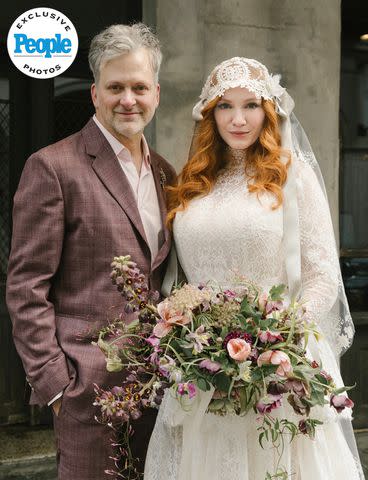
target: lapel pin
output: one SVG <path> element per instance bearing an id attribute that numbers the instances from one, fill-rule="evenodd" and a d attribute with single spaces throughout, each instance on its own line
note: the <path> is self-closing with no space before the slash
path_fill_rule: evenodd
<path id="1" fill-rule="evenodd" d="M 160 169 L 160 184 L 162 189 L 164 189 L 167 181 L 166 175 L 163 169 L 161 167 Z"/>

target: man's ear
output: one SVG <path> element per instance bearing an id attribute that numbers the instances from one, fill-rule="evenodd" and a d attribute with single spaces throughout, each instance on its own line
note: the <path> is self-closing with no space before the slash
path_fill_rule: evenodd
<path id="1" fill-rule="evenodd" d="M 91 86 L 91 95 L 92 101 L 94 105 L 95 109 L 96 109 L 98 105 L 97 96 L 97 88 L 95 83 L 94 82 Z"/>
<path id="2" fill-rule="evenodd" d="M 157 84 L 157 93 L 156 91 L 157 99 L 157 107 L 158 107 L 160 100 L 160 84 Z"/>

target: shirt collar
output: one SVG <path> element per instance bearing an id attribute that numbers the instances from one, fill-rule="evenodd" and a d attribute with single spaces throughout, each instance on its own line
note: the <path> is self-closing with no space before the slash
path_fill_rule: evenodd
<path id="1" fill-rule="evenodd" d="M 122 158 L 124 155 L 120 155 L 124 150 L 128 151 L 128 149 L 111 134 L 99 121 L 94 114 L 93 119 L 96 124 L 101 131 L 112 148 L 114 152 L 117 157 Z M 146 165 L 150 165 L 150 153 L 148 145 L 146 139 L 142 133 L 141 149 L 142 147 L 143 160 Z"/>

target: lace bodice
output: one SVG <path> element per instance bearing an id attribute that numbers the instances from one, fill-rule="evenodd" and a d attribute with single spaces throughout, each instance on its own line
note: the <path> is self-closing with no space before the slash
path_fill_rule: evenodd
<path id="1" fill-rule="evenodd" d="M 271 207 L 275 200 L 272 195 L 264 195 L 258 200 L 256 195 L 249 193 L 243 165 L 238 163 L 232 167 L 223 170 L 210 194 L 202 198 L 197 198 L 191 201 L 187 210 L 177 214 L 174 224 L 174 236 L 179 260 L 189 282 L 195 284 L 211 280 L 215 281 L 222 285 L 231 285 L 236 271 L 262 286 L 268 287 L 275 283 L 286 280 L 286 274 L 282 259 L 283 209 L 272 210 Z"/>
<path id="2" fill-rule="evenodd" d="M 177 214 L 174 224 L 174 236 L 179 260 L 190 284 L 213 280 L 226 287 L 232 284 L 233 272 L 237 272 L 266 289 L 275 284 L 287 282 L 283 246 L 283 208 L 271 209 L 276 200 L 272 194 L 265 193 L 258 196 L 248 191 L 248 181 L 243 164 L 238 161 L 222 170 L 212 191 L 204 197 L 192 200 L 186 210 Z M 332 227 L 327 205 L 314 174 L 309 166 L 298 161 L 296 168 L 302 260 L 302 297 L 308 301 L 310 315 L 317 316 L 329 310 L 336 300 L 338 280 L 338 267 Z"/>

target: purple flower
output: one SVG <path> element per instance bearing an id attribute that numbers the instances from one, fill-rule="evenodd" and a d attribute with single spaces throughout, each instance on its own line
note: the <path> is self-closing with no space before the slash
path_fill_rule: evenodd
<path id="1" fill-rule="evenodd" d="M 159 361 L 159 372 L 164 376 L 169 379 L 171 371 L 175 368 L 175 360 L 168 355 L 164 355 L 166 356 L 160 358 Z"/>
<path id="2" fill-rule="evenodd" d="M 308 391 L 306 385 L 302 381 L 295 379 L 290 379 L 285 382 L 285 387 L 286 387 L 288 391 L 292 392 L 298 396 L 300 398 L 305 397 L 308 395 Z"/>
<path id="3" fill-rule="evenodd" d="M 199 363 L 199 367 L 207 370 L 213 373 L 217 372 L 221 368 L 221 364 L 217 362 L 209 360 L 210 359 L 204 359 Z"/>
<path id="4" fill-rule="evenodd" d="M 130 415 L 133 420 L 136 420 L 142 416 L 142 412 L 140 410 L 136 409 L 132 409 L 131 411 L 130 409 Z"/>
<path id="5" fill-rule="evenodd" d="M 153 336 L 151 336 L 145 339 L 148 344 L 152 346 L 153 346 L 153 350 L 146 360 L 148 360 L 151 364 L 156 366 L 159 365 L 160 361 L 160 355 L 159 355 L 162 351 L 163 350 L 159 347 L 160 343 L 160 340 Z"/>
<path id="6" fill-rule="evenodd" d="M 123 387 L 119 386 L 115 386 L 111 389 L 111 393 L 115 396 L 121 396 L 124 394 L 124 390 Z"/>
<path id="7" fill-rule="evenodd" d="M 310 410 L 310 406 L 306 403 L 304 402 L 302 398 L 295 394 L 290 394 L 287 399 L 289 403 L 292 407 L 295 413 L 299 414 L 300 415 L 309 415 Z"/>
<path id="8" fill-rule="evenodd" d="M 266 414 L 271 412 L 272 410 L 277 408 L 281 406 L 282 402 L 281 403 L 282 396 L 280 395 L 275 395 L 269 394 L 257 401 L 256 408 L 259 414 Z"/>
<path id="9" fill-rule="evenodd" d="M 163 351 L 158 347 L 154 347 L 154 351 L 151 353 L 147 359 L 151 364 L 156 366 L 159 365 L 160 361 L 160 356 L 159 354 Z"/>
<path id="10" fill-rule="evenodd" d="M 251 353 L 249 357 L 249 360 L 256 364 L 259 356 L 259 354 L 258 350 L 255 346 L 253 349 L 252 347 Z"/>
<path id="11" fill-rule="evenodd" d="M 189 398 L 193 398 L 196 394 L 196 386 L 192 383 L 188 383 L 188 390 Z"/>
<path id="12" fill-rule="evenodd" d="M 148 298 L 150 301 L 150 303 L 154 303 L 155 304 L 159 301 L 160 297 L 160 295 L 158 291 L 150 291 L 149 294 Z"/>
<path id="13" fill-rule="evenodd" d="M 326 372 L 327 371 L 322 370 L 321 369 L 320 374 L 327 382 L 331 382 L 332 380 L 332 379 L 331 375 Z"/>
<path id="14" fill-rule="evenodd" d="M 263 343 L 274 343 L 278 341 L 283 341 L 283 338 L 280 333 L 279 333 L 268 329 L 264 331 L 260 330 L 257 335 L 258 335 L 259 340 Z"/>
<path id="15" fill-rule="evenodd" d="M 272 381 L 268 384 L 267 389 L 267 393 L 274 395 L 277 395 L 285 393 L 289 390 L 288 389 L 285 385 L 285 384 L 281 382 Z"/>
<path id="16" fill-rule="evenodd" d="M 330 401 L 330 405 L 334 407 L 338 413 L 341 413 L 345 408 L 346 407 L 351 408 L 354 406 L 354 402 L 346 396 L 344 395 L 331 395 Z"/>
<path id="17" fill-rule="evenodd" d="M 231 300 L 236 298 L 236 293 L 233 291 L 228 289 L 223 292 L 223 294 L 226 300 Z"/>
<path id="18" fill-rule="evenodd" d="M 158 346 L 160 343 L 160 339 L 156 337 L 151 335 L 151 336 L 145 339 L 147 343 L 154 347 Z"/>
<path id="19" fill-rule="evenodd" d="M 178 391 L 177 389 L 178 394 L 182 396 L 183 395 L 187 393 L 186 390 L 186 384 L 182 383 L 179 383 L 178 386 Z"/>
<path id="20" fill-rule="evenodd" d="M 137 307 L 130 303 L 126 303 L 124 306 L 124 312 L 128 314 L 132 313 L 136 311 L 137 311 Z M 131 298 L 126 298 L 129 300 L 131 300 Z"/>
<path id="21" fill-rule="evenodd" d="M 282 301 L 278 300 L 274 301 L 270 299 L 267 293 L 262 293 L 259 297 L 258 301 L 260 310 L 264 312 L 266 316 L 267 315 L 271 314 L 273 311 L 277 311 L 282 309 L 284 305 Z"/>
<path id="22" fill-rule="evenodd" d="M 309 430 L 308 425 L 305 420 L 300 420 L 298 426 L 300 433 L 304 434 L 308 434 L 310 429 Z"/>
<path id="23" fill-rule="evenodd" d="M 179 383 L 177 393 L 182 396 L 186 394 L 188 394 L 190 399 L 194 397 L 196 394 L 196 387 L 193 383 L 189 382 L 185 382 L 187 383 Z"/>

